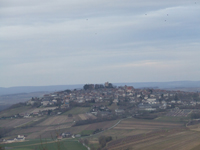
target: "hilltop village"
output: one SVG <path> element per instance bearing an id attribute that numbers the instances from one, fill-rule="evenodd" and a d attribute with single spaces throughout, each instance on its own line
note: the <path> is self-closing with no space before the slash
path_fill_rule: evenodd
<path id="1" fill-rule="evenodd" d="M 88 84 L 84 85 L 83 89 L 78 89 L 61 91 L 52 93 L 51 94 L 47 94 L 40 98 L 34 97 L 25 104 L 31 106 L 39 108 L 28 114 L 16 114 L 15 117 L 20 116 L 26 117 L 46 115 L 50 115 L 61 114 L 69 110 L 74 107 L 91 107 L 90 112 L 91 113 L 96 116 L 98 115 L 105 116 L 113 114 L 118 115 L 126 114 L 131 115 L 139 115 L 141 111 L 150 111 L 148 112 L 157 111 L 164 111 L 165 109 L 178 108 L 190 108 L 196 106 L 200 103 L 199 93 L 194 93 L 179 91 L 168 91 L 166 90 L 149 88 L 137 89 L 131 86 L 123 86 L 115 87 L 111 83 L 107 82 L 104 84 Z M 108 107 L 115 103 L 117 107 L 112 108 Z"/>
<path id="2" fill-rule="evenodd" d="M 84 136 L 90 136 L 113 128 L 119 124 L 121 120 L 128 119 L 143 120 L 147 120 L 151 119 L 156 121 L 159 118 L 180 118 L 186 122 L 187 126 L 191 124 L 199 123 L 200 113 L 200 94 L 196 92 L 171 91 L 153 88 L 145 88 L 137 89 L 132 86 L 121 86 L 117 87 L 107 81 L 105 84 L 85 84 L 82 89 L 78 89 L 59 91 L 47 94 L 41 97 L 33 97 L 25 103 L 17 103 L 7 110 L 0 112 L 0 128 L 4 129 L 0 131 L 0 136 L 5 138 L 2 141 L 8 143 L 25 141 L 25 139 L 35 139 L 40 138 L 41 134 L 44 138 L 49 138 L 51 132 L 56 129 L 59 130 L 58 136 L 55 138 L 59 139 L 72 137 L 73 138 L 78 138 Z M 86 129 L 84 128 L 91 125 L 91 128 Z"/>

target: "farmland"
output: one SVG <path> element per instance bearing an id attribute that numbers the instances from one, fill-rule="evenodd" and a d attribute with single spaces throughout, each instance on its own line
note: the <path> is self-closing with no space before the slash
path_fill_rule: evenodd
<path id="1" fill-rule="evenodd" d="M 73 118 L 68 117 L 64 115 L 60 115 L 62 116 L 57 116 L 49 117 L 45 120 L 39 124 L 37 125 L 40 126 L 47 126 L 61 124 L 72 122 L 73 122 Z"/>
<path id="2" fill-rule="evenodd" d="M 79 120 L 85 120 L 91 118 L 95 119 L 96 117 L 93 115 L 89 113 L 85 113 L 87 114 L 82 114 L 74 115 L 73 117 L 69 117 L 66 115 L 57 115 L 49 117 L 35 117 L 29 118 L 9 119 L 4 119 L 0 120 L 1 122 L 0 127 L 11 127 L 16 128 L 10 132 L 10 135 L 14 135 L 23 134 L 27 136 L 27 139 L 35 139 L 40 138 L 40 134 L 41 135 L 44 137 L 51 138 L 52 134 L 54 137 L 57 133 L 58 130 L 59 132 L 62 130 L 64 132 L 68 131 L 74 133 L 79 133 L 83 130 L 89 126 L 78 127 L 80 128 L 78 130 L 76 127 L 72 127 L 73 123 L 74 125 L 74 120 L 78 121 Z M 96 125 L 92 125 L 90 126 L 94 126 Z M 30 126 L 25 126 L 28 125 Z M 95 127 L 94 130 L 96 129 Z"/>
<path id="3" fill-rule="evenodd" d="M 80 120 L 94 119 L 96 119 L 96 116 L 92 115 L 94 114 L 88 113 L 84 113 L 86 114 L 81 114 L 77 115 L 81 118 Z"/>
<path id="4" fill-rule="evenodd" d="M 36 139 L 40 138 L 41 135 L 43 139 L 44 138 L 51 138 L 52 136 L 55 137 L 59 132 L 59 134 L 63 132 L 70 132 L 76 134 L 80 133 L 85 130 L 95 130 L 98 128 L 106 129 L 110 127 L 118 121 L 114 120 L 116 121 L 109 121 L 91 124 L 80 126 L 78 126 L 72 127 L 73 122 L 66 122 L 66 120 L 69 121 L 67 116 L 63 115 L 64 116 L 59 116 L 48 118 L 43 121 L 37 125 L 26 128 L 17 128 L 9 133 L 11 134 L 9 135 L 15 135 L 22 134 L 27 136 L 27 139 Z M 62 119 L 67 119 L 63 121 Z M 50 123 L 49 125 L 47 124 Z M 50 119 L 52 118 L 52 120 Z"/>
<path id="5" fill-rule="evenodd" d="M 73 149 L 80 150 L 87 150 L 82 144 L 77 141 L 68 140 L 62 141 L 43 140 L 39 140 L 40 139 L 36 140 L 33 140 L 21 143 L 22 142 L 18 143 L 4 144 L 4 146 L 8 148 L 10 147 L 14 150 L 39 150 L 44 148 L 49 150 L 62 149 L 69 150 Z"/>
<path id="6" fill-rule="evenodd" d="M 104 130 L 108 129 L 110 127 L 117 122 L 116 120 L 114 121 L 109 121 L 97 123 L 85 125 L 79 126 L 75 126 L 73 127 L 65 125 L 65 127 L 61 128 L 61 126 L 55 126 L 58 128 L 48 127 L 50 128 L 43 130 L 45 131 L 40 131 L 40 136 L 41 134 L 42 138 L 51 138 L 52 134 L 54 137 L 57 133 L 58 131 L 59 133 L 66 132 L 70 132 L 74 134 L 78 134 L 85 130 L 95 130 L 99 128 L 103 129 Z"/>
<path id="7" fill-rule="evenodd" d="M 126 119 L 128 120 L 123 120 L 119 125 L 114 128 L 115 129 L 130 129 L 151 130 L 157 129 L 170 128 L 180 127 L 180 123 L 166 123 L 154 121 L 148 120 L 144 120 L 130 119 Z"/>
<path id="8" fill-rule="evenodd" d="M 193 149 L 195 150 L 199 148 L 200 142 L 199 125 L 191 126 L 186 128 L 182 123 L 178 121 L 174 122 L 162 122 L 155 120 L 141 120 L 129 118 L 130 119 L 125 119 L 120 122 L 117 126 L 109 130 L 106 130 L 99 135 L 98 136 L 90 137 L 90 141 L 91 145 L 92 143 L 96 144 L 98 139 L 97 138 L 102 135 L 108 136 L 112 136 L 113 140 L 107 144 L 106 148 L 109 150 L 125 150 L 127 149 L 132 150 L 136 150 L 140 149 L 143 150 L 148 150 L 163 149 L 168 150 L 172 149 L 183 150 Z"/>
<path id="9" fill-rule="evenodd" d="M 30 150 L 34 147 L 38 150 L 42 144 L 38 141 L 40 134 L 42 139 L 47 139 L 55 138 L 58 133 L 66 132 L 70 132 L 74 134 L 90 135 L 95 130 L 99 128 L 103 129 L 102 133 L 87 137 L 90 142 L 90 145 L 95 145 L 95 147 L 98 147 L 98 137 L 103 136 L 112 136 L 113 140 L 111 142 L 107 143 L 106 148 L 109 150 L 123 150 L 127 149 L 132 150 L 139 149 L 143 150 L 164 149 L 168 150 L 169 149 L 185 150 L 188 149 L 198 149 L 200 142 L 199 125 L 195 125 L 187 127 L 185 127 L 183 123 L 179 119 L 175 120 L 166 119 L 167 115 L 153 120 L 147 120 L 131 118 L 125 118 L 120 121 L 118 120 L 102 122 L 72 127 L 68 119 L 73 119 L 65 115 L 60 115 L 49 118 L 45 118 L 45 120 L 41 122 L 36 126 L 28 128 L 20 128 L 17 130 L 12 131 L 12 134 L 26 134 L 28 139 L 37 139 L 35 140 L 31 140 L 27 143 L 25 141 L 22 145 L 18 145 L 21 143 L 13 143 L 12 147 L 17 150 L 23 148 L 26 150 Z M 66 141 L 64 140 L 61 145 L 63 149 L 71 148 L 76 145 L 76 149 L 79 150 L 86 149 L 82 145 L 78 145 L 73 142 L 77 141 Z M 48 140 L 47 141 L 47 145 L 48 150 L 55 149 L 56 143 L 48 143 Z M 116 124 L 113 128 L 109 128 L 115 125 Z M 160 121 L 164 119 L 166 121 Z M 60 125 L 57 124 L 59 121 Z M 79 116 L 80 115 L 74 115 Z"/>
<path id="10" fill-rule="evenodd" d="M 64 112 L 65 115 L 72 114 L 72 115 L 83 114 L 89 112 L 90 108 L 91 107 L 75 107 L 73 108 L 65 113 Z"/>
<path id="11" fill-rule="evenodd" d="M 168 116 L 175 116 L 182 117 L 186 117 L 191 113 L 192 113 L 193 110 L 188 109 L 178 110 L 180 109 L 176 110 L 177 109 L 173 110 L 172 110 L 165 115 Z"/>
<path id="12" fill-rule="evenodd" d="M 10 111 L 6 110 L 0 112 L 0 117 L 9 116 L 14 116 L 12 115 L 23 113 L 24 114 L 29 113 L 35 109 L 29 106 L 20 106 L 22 107 L 12 108 L 8 110 Z"/>
<path id="13" fill-rule="evenodd" d="M 9 148 L 29 150 L 43 148 L 40 139 L 44 140 L 46 145 L 45 150 L 57 149 L 55 145 L 61 141 L 60 149 L 86 149 L 76 141 L 88 143 L 91 148 L 95 147 L 96 149 L 103 148 L 111 150 L 152 149 L 198 149 L 200 145 L 199 141 L 200 137 L 199 133 L 200 129 L 199 123 L 200 111 L 199 112 L 200 105 L 194 105 L 194 99 L 199 96 L 196 94 L 165 91 L 157 89 L 136 89 L 127 86 L 115 88 L 109 88 L 98 85 L 85 85 L 83 90 L 70 90 L 60 91 L 45 95 L 41 98 L 33 97 L 26 103 L 19 103 L 4 111 L 0 112 L 0 120 L 1 142 L 19 142 L 21 138 L 15 138 L 23 134 L 27 141 L 19 143 L 6 144 Z M 88 87 L 96 88 L 87 90 Z M 176 101 L 172 100 L 176 98 Z M 76 139 L 71 139 L 76 137 Z M 47 141 L 43 139 L 48 139 Z M 59 142 L 54 142 L 59 140 Z"/>
<path id="14" fill-rule="evenodd" d="M 0 128 L 1 127 L 14 127 L 15 128 L 29 123 L 35 120 L 38 120 L 35 118 L 28 118 L 24 119 L 26 118 L 23 118 L 19 119 L 7 119 L 1 120 Z"/>
<path id="15" fill-rule="evenodd" d="M 30 113 L 37 113 L 41 111 L 52 110 L 54 110 L 59 107 L 50 107 L 44 108 L 46 107 L 42 108 L 37 108 L 33 109 Z"/>
<path id="16" fill-rule="evenodd" d="M 125 119 L 122 121 L 115 127 L 109 130 L 107 130 L 96 137 L 91 137 L 90 139 L 91 143 L 95 143 L 98 139 L 97 138 L 102 135 L 107 136 L 112 136 L 113 140 L 107 144 L 106 148 L 110 150 L 112 149 L 115 150 L 123 150 L 127 149 L 131 150 L 138 149 L 153 149 L 190 149 L 196 146 L 198 147 L 200 144 L 200 137 L 199 132 L 195 132 L 199 129 L 199 125 L 194 126 L 196 127 L 186 128 L 180 121 L 168 122 L 162 122 L 155 120 L 141 120 L 129 118 L 130 119 Z"/>
<path id="17" fill-rule="evenodd" d="M 178 149 L 182 150 L 184 149 L 186 150 L 196 146 L 200 144 L 200 140 L 199 142 L 200 137 L 199 133 L 190 131 L 186 130 L 188 129 L 181 128 L 179 129 L 173 129 L 165 131 L 164 130 L 151 132 L 144 134 L 140 134 L 135 136 L 131 136 L 127 137 L 111 142 L 107 145 L 107 148 L 110 150 L 114 149 L 116 150 L 120 149 L 124 149 L 128 148 L 133 150 L 136 149 L 152 150 L 155 149 L 164 149 L 168 150 L 173 149 Z"/>
<path id="18" fill-rule="evenodd" d="M 105 131 L 101 135 L 109 136 L 113 136 L 113 140 L 107 144 L 106 148 L 109 150 L 127 150 L 125 149 L 134 150 L 144 150 L 148 150 L 163 149 L 168 150 L 172 149 L 183 150 L 193 149 L 195 150 L 199 148 L 200 146 L 200 142 L 199 125 L 190 126 L 186 128 L 181 122 L 177 120 L 176 122 L 160 122 L 156 120 L 146 120 L 130 119 L 126 119 L 122 121 L 117 125 L 117 126 L 110 130 Z M 91 137 L 91 143 L 96 143 L 94 142 L 98 139 L 93 137 L 92 139 Z"/>

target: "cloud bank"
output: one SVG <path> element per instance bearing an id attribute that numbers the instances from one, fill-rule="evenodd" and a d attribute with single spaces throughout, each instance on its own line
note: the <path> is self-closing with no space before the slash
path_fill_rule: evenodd
<path id="1" fill-rule="evenodd" d="M 199 60 L 200 32 L 199 21 L 200 13 L 200 3 L 183 0 L 161 2 L 156 0 L 123 0 L 98 1 L 86 0 L 76 0 L 72 1 L 57 0 L 59 1 L 47 0 L 42 1 L 36 0 L 8 0 L 6 1 L 0 0 L 0 15 L 1 19 L 0 30 L 0 67 L 1 71 L 0 78 L 0 86 L 5 87 L 14 86 L 72 84 L 91 83 L 101 83 L 105 81 L 116 82 L 168 81 L 181 80 L 200 80 Z"/>

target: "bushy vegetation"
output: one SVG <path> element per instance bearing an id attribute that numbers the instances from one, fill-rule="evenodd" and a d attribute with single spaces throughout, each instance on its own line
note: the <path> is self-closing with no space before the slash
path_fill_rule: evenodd
<path id="1" fill-rule="evenodd" d="M 89 136 L 91 133 L 92 135 L 94 131 L 92 130 L 84 130 L 80 133 L 82 137 L 83 136 Z"/>
<path id="2" fill-rule="evenodd" d="M 8 108 L 11 109 L 16 108 L 24 106 L 26 106 L 26 103 L 24 103 L 20 102 L 20 103 L 15 104 Z"/>
<path id="3" fill-rule="evenodd" d="M 200 113 L 192 113 L 191 116 L 192 119 L 200 119 Z"/>
<path id="4" fill-rule="evenodd" d="M 103 148 L 107 145 L 105 144 L 113 139 L 112 138 L 111 136 L 100 136 L 98 140 L 99 140 L 99 145 L 100 143 L 102 149 Z"/>
<path id="5" fill-rule="evenodd" d="M 0 138 L 4 137 L 5 136 L 14 129 L 12 128 L 1 128 L 0 126 Z"/>
<path id="6" fill-rule="evenodd" d="M 73 126 L 77 126 L 89 124 L 101 122 L 115 120 L 119 118 L 117 116 L 113 116 L 111 117 L 98 117 L 97 119 L 93 119 L 81 120 L 77 121 Z"/>
<path id="7" fill-rule="evenodd" d="M 154 119 L 158 117 L 157 115 L 149 114 L 142 114 L 144 115 L 136 116 L 135 117 L 135 118 L 140 119 Z"/>

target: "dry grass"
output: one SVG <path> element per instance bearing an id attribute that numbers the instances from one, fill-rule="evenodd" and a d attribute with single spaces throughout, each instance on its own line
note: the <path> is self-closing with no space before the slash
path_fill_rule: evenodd
<path id="1" fill-rule="evenodd" d="M 56 125 L 66 123 L 73 122 L 73 118 L 68 117 L 65 115 L 60 115 L 62 116 L 58 116 L 50 117 L 45 120 L 39 124 L 37 125 L 42 126 Z"/>
<path id="2" fill-rule="evenodd" d="M 82 120 L 87 120 L 88 119 L 86 114 L 79 114 L 79 116 L 81 119 Z"/>
<path id="3" fill-rule="evenodd" d="M 36 108 L 31 111 L 31 113 L 36 113 L 37 112 L 49 110 L 53 110 L 59 107 L 45 107 L 43 108 Z"/>
<path id="4" fill-rule="evenodd" d="M 127 138 L 122 139 L 118 139 L 119 142 L 115 142 L 115 145 L 109 146 L 108 147 L 109 150 L 124 150 L 128 148 L 131 150 L 153 150 L 157 149 L 162 150 L 169 150 L 173 149 L 180 150 L 188 150 L 194 148 L 195 150 L 200 147 L 200 134 L 197 132 L 191 131 L 186 128 L 181 128 L 179 129 L 171 129 L 167 131 L 165 131 L 157 132 L 157 131 L 145 134 L 139 134 L 137 138 L 133 138 L 128 140 Z"/>
<path id="5" fill-rule="evenodd" d="M 30 107 L 32 106 L 23 106 L 21 107 L 13 108 L 1 111 L 0 113 L 0 117 L 7 116 L 5 117 L 9 116 L 13 116 L 17 114 L 21 114 L 32 113 L 30 112 L 34 110 L 35 109 Z"/>
<path id="6" fill-rule="evenodd" d="M 37 119 L 35 118 L 23 118 L 21 119 L 10 119 L 0 120 L 0 127 L 18 127 L 26 124 L 35 120 Z"/>
<path id="7" fill-rule="evenodd" d="M 132 129 L 145 130 L 153 130 L 157 129 L 172 128 L 179 127 L 182 125 L 178 123 L 170 123 L 156 122 L 156 120 L 152 121 L 145 120 L 127 119 L 129 120 L 125 120 L 123 121 L 113 129 L 121 129 L 128 130 Z"/>
<path id="8" fill-rule="evenodd" d="M 186 149 L 183 147 L 191 148 L 195 143 L 198 144 L 197 139 L 199 139 L 200 137 L 200 135 L 194 132 L 188 131 L 184 131 L 178 130 L 180 131 L 172 130 L 172 132 L 165 132 L 167 131 L 159 132 L 153 132 L 146 134 L 140 135 L 135 138 L 129 138 L 119 139 L 118 142 L 113 145 L 111 145 L 107 148 L 110 150 L 110 149 L 117 150 L 128 148 L 135 149 L 140 150 L 138 149 L 146 150 L 165 149 Z M 110 145 L 112 143 L 111 141 Z M 178 133 L 183 133 L 181 134 Z M 192 145 L 191 143 L 192 141 Z"/>
<path id="9" fill-rule="evenodd" d="M 65 113 L 64 114 L 66 115 L 70 114 L 74 115 L 83 114 L 89 112 L 90 108 L 91 107 L 75 107 Z"/>
<path id="10" fill-rule="evenodd" d="M 92 130 L 99 129 L 100 128 L 104 130 L 111 127 L 112 126 L 119 121 L 117 120 L 112 120 L 114 121 L 109 121 L 101 122 L 97 123 L 89 124 L 88 128 L 85 130 Z"/>
<path id="11" fill-rule="evenodd" d="M 77 115 L 81 118 L 81 120 L 93 119 L 96 119 L 96 115 L 95 117 L 94 115 L 90 113 L 86 113 L 85 114 L 81 114 Z"/>

